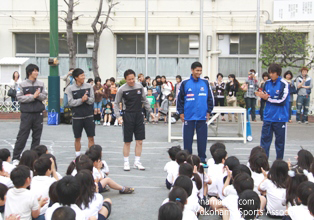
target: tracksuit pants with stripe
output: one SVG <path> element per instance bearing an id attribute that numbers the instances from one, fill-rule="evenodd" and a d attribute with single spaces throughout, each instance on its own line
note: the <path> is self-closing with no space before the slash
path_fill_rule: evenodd
<path id="1" fill-rule="evenodd" d="M 272 142 L 273 134 L 274 132 L 276 138 L 275 142 L 276 156 L 277 154 L 276 159 L 283 159 L 285 146 L 286 136 L 287 127 L 286 122 L 276 122 L 264 121 L 262 129 L 261 140 L 260 144 L 262 148 L 264 148 L 268 158 L 269 156 L 269 152 L 270 146 Z"/>
<path id="2" fill-rule="evenodd" d="M 201 162 L 205 162 L 206 156 L 207 139 L 208 131 L 206 120 L 193 120 L 191 121 L 184 121 L 183 130 L 183 135 L 184 149 L 189 151 L 191 155 L 192 154 L 192 150 L 193 138 L 195 129 L 196 129 L 197 137 L 197 142 L 198 156 L 200 157 L 201 161 Z"/>

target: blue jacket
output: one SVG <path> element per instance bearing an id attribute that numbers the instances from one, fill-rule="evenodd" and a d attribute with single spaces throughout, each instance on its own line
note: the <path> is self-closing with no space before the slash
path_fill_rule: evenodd
<path id="1" fill-rule="evenodd" d="M 290 106 L 289 99 L 290 101 L 289 87 L 288 83 L 283 79 L 284 78 L 278 77 L 278 79 L 274 82 L 270 79 L 266 81 L 263 91 L 269 94 L 269 98 L 266 103 L 266 106 L 264 110 L 264 121 L 277 122 L 288 122 L 289 118 L 289 104 Z"/>
<path id="2" fill-rule="evenodd" d="M 214 105 L 214 100 L 212 91 L 210 86 L 207 80 L 200 78 L 196 80 L 191 75 L 190 79 L 182 81 L 178 95 L 177 100 L 177 114 L 184 114 L 184 119 L 188 121 L 191 120 L 206 120 L 207 113 L 211 113 L 213 109 Z"/>

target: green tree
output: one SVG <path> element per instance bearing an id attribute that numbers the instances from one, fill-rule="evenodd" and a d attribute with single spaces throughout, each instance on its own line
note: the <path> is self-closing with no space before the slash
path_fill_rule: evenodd
<path id="1" fill-rule="evenodd" d="M 280 64 L 283 68 L 287 67 L 291 67 L 300 68 L 303 66 L 311 67 L 314 62 L 314 47 L 309 44 L 306 38 L 306 34 L 289 30 L 284 27 L 281 27 L 277 29 L 276 28 L 275 33 L 269 33 L 264 35 L 263 43 L 260 47 L 261 54 L 260 55 L 260 59 L 263 68 L 267 68 L 271 63 L 276 63 Z"/>

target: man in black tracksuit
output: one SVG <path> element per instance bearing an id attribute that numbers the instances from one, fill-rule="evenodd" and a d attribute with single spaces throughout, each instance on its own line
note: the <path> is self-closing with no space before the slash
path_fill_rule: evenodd
<path id="1" fill-rule="evenodd" d="M 42 103 L 47 97 L 47 93 L 43 82 L 37 80 L 39 72 L 39 67 L 33 64 L 29 64 L 26 68 L 27 79 L 21 82 L 17 90 L 17 99 L 20 103 L 21 119 L 20 126 L 15 145 L 13 152 L 13 163 L 17 164 L 21 154 L 25 147 L 30 131 L 32 129 L 32 140 L 31 149 L 39 145 L 43 127 L 43 112 L 46 106 Z"/>
<path id="2" fill-rule="evenodd" d="M 88 147 L 94 145 L 95 128 L 94 117 L 94 111 L 93 107 L 94 101 L 94 91 L 92 87 L 89 83 L 85 83 L 85 75 L 82 69 L 76 68 L 72 73 L 72 75 L 75 80 L 75 82 L 66 89 L 66 93 L 68 97 L 68 104 L 70 108 L 71 106 L 72 112 L 72 126 L 75 139 L 75 143 L 76 157 L 80 156 L 81 144 L 81 137 L 83 129 L 84 129 L 87 135 L 88 139 Z"/>

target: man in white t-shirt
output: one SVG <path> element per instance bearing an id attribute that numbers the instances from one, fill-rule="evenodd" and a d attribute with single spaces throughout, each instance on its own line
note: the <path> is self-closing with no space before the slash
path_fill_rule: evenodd
<path id="1" fill-rule="evenodd" d="M 73 176 L 64 176 L 57 184 L 56 189 L 59 201 L 60 202 L 54 204 L 46 210 L 45 219 L 47 220 L 51 220 L 52 218 L 53 212 L 58 208 L 63 206 L 67 206 L 74 210 L 76 214 L 76 220 L 85 220 L 85 215 L 84 213 L 75 203 L 78 197 L 80 192 L 80 188 L 79 184 Z"/>
<path id="2" fill-rule="evenodd" d="M 16 214 L 20 216 L 20 220 L 32 220 L 32 218 L 36 218 L 39 216 L 41 207 L 45 205 L 48 199 L 41 198 L 40 200 L 29 190 L 27 188 L 30 184 L 31 180 L 30 175 L 30 169 L 23 165 L 21 165 L 16 168 L 12 170 L 10 177 L 15 187 L 8 191 L 7 196 L 5 207 L 4 217 L 7 218 L 12 214 Z"/>

